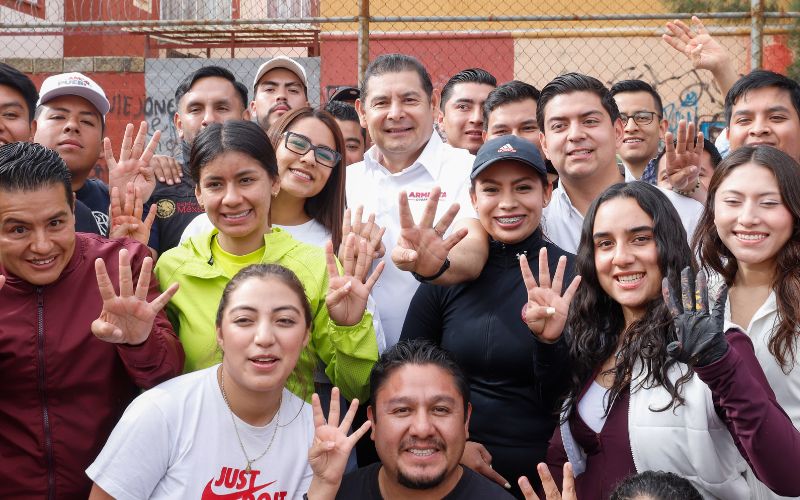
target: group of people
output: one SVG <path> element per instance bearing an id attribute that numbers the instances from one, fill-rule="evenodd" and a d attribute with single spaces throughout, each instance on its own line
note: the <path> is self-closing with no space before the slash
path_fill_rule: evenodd
<path id="1" fill-rule="evenodd" d="M 207 66 L 187 75 L 175 91 L 175 126 L 183 146 L 177 159 L 156 154 L 160 133 L 129 125 L 118 147 L 104 134 L 109 103 L 100 85 L 79 72 L 50 76 L 38 90 L 26 75 L 0 63 L 0 370 L 7 378 L 0 395 L 0 496 L 6 498 L 359 498 L 736 499 L 800 497 L 800 375 L 797 367 L 800 321 L 800 84 L 768 70 L 733 76 L 726 53 L 695 17 L 691 25 L 670 22 L 664 40 L 714 79 L 725 95 L 725 156 L 689 122 L 669 133 L 659 93 L 645 81 L 624 80 L 609 87 L 579 72 L 559 75 L 540 89 L 519 80 L 501 84 L 482 68 L 462 70 L 438 90 L 420 61 L 403 53 L 380 55 L 369 64 L 359 88 L 341 88 L 319 109 L 309 107 L 307 75 L 301 64 L 280 55 L 262 64 L 249 88 L 223 67 Z M 108 183 L 89 177 L 101 155 L 110 169 Z"/>

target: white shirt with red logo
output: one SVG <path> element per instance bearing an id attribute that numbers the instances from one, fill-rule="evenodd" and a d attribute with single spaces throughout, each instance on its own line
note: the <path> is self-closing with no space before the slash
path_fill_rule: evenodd
<path id="1" fill-rule="evenodd" d="M 455 220 L 466 217 L 477 218 L 469 197 L 470 182 L 469 177 L 475 157 L 466 150 L 454 148 L 442 142 L 438 134 L 434 133 L 420 155 L 412 165 L 398 173 L 392 173 L 379 163 L 377 145 L 366 152 L 363 162 L 347 166 L 346 187 L 348 207 L 352 209 L 364 205 L 364 214 L 375 213 L 377 224 L 387 228 L 382 241 L 386 248 L 384 271 L 372 292 L 379 310 L 388 348 L 394 345 L 399 339 L 409 304 L 419 284 L 410 273 L 399 270 L 391 261 L 391 251 L 396 245 L 400 234 L 399 211 L 399 192 L 406 191 L 411 211 L 415 222 L 419 222 L 433 187 L 438 186 L 442 191 L 435 220 L 437 221 L 453 203 L 459 203 L 461 208 Z"/>
<path id="2" fill-rule="evenodd" d="M 312 407 L 285 389 L 278 417 L 264 427 L 252 426 L 234 416 L 243 443 L 249 458 L 257 457 L 266 449 L 272 438 L 276 423 L 278 428 L 268 452 L 253 463 L 250 472 L 246 471 L 247 464 L 234 429 L 229 410 L 222 397 L 217 380 L 217 365 L 178 377 L 143 393 L 128 407 L 97 459 L 86 471 L 88 476 L 115 499 L 187 499 L 220 500 L 246 498 L 265 500 L 300 500 L 308 490 L 312 474 L 307 458 L 314 434 Z"/>

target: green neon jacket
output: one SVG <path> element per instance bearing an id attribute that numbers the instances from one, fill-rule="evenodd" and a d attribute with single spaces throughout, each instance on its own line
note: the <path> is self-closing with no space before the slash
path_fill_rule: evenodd
<path id="1" fill-rule="evenodd" d="M 278 227 L 264 236 L 265 252 L 262 262 L 280 264 L 292 270 L 303 284 L 311 306 L 313 321 L 309 347 L 298 363 L 298 377 L 293 377 L 287 385 L 292 391 L 308 400 L 313 392 L 313 373 L 315 366 L 312 355 L 325 365 L 325 373 L 348 400 L 355 398 L 365 402 L 369 393 L 369 374 L 378 357 L 378 349 L 371 314 L 367 311 L 359 323 L 349 327 L 337 325 L 330 319 L 325 301 L 328 287 L 328 274 L 325 255 L 321 248 L 299 242 Z M 177 281 L 181 287 L 167 306 L 167 314 L 186 352 L 185 372 L 189 372 L 208 367 L 221 361 L 222 354 L 216 344 L 215 321 L 217 308 L 225 286 L 230 279 L 212 258 L 211 243 L 218 230 L 191 238 L 183 244 L 168 251 L 160 257 L 155 269 L 162 291 Z"/>

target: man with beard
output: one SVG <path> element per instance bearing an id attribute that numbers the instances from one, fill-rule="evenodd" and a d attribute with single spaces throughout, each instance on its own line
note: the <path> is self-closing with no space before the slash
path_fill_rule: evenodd
<path id="1" fill-rule="evenodd" d="M 468 434 L 469 418 L 471 412 L 469 384 L 458 365 L 445 350 L 425 341 L 413 340 L 400 342 L 385 352 L 374 366 L 370 379 L 371 395 L 368 416 L 372 424 L 371 435 L 381 461 L 343 476 L 336 499 L 404 499 L 443 498 L 450 500 L 475 499 L 503 499 L 512 497 L 499 486 L 468 468 L 459 464 Z"/>
<path id="2" fill-rule="evenodd" d="M 290 58 L 283 56 L 278 56 L 263 64 L 259 67 L 254 80 L 254 98 L 250 105 L 250 110 L 263 130 L 267 131 L 272 124 L 276 122 L 279 117 L 293 109 L 309 106 L 307 91 L 308 85 L 305 69 L 298 63 Z"/>

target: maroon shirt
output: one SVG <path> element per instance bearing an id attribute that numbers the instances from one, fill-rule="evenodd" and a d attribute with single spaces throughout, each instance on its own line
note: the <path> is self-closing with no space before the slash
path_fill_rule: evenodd
<path id="1" fill-rule="evenodd" d="M 738 330 L 729 330 L 726 335 L 731 348 L 721 359 L 707 366 L 695 368 L 697 375 L 711 389 L 717 412 L 728 427 L 736 445 L 759 479 L 780 496 L 800 496 L 800 434 L 777 402 L 755 355 L 751 341 L 747 335 Z M 583 500 L 605 500 L 620 482 L 628 476 L 636 473 L 631 451 L 628 429 L 629 390 L 623 390 L 612 406 L 601 432 L 596 435 L 574 410 L 568 424 L 575 440 L 587 454 L 586 471 L 576 478 L 577 497 Z M 561 486 L 563 465 L 567 460 L 560 429 L 557 428 L 550 442 L 546 461 L 557 484 Z M 589 379 L 586 388 L 592 383 Z"/>

